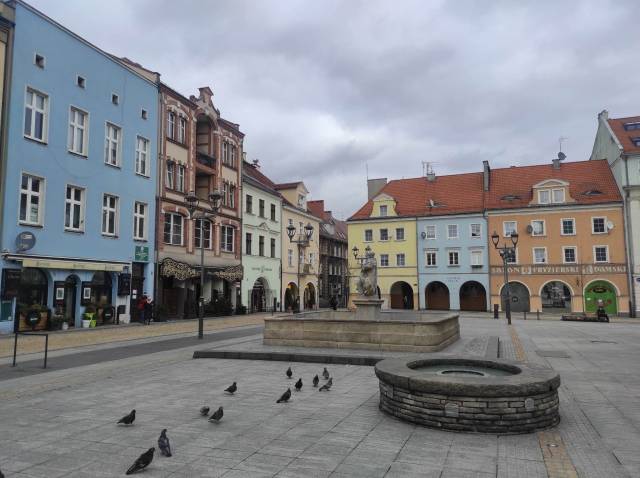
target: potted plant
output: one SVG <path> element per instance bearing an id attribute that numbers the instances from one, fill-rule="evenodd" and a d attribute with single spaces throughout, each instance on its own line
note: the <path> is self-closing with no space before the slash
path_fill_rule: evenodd
<path id="1" fill-rule="evenodd" d="M 70 317 L 65 316 L 64 318 L 63 316 L 62 326 L 62 330 L 64 331 L 68 330 L 69 326 L 69 322 L 71 321 Z"/>
<path id="2" fill-rule="evenodd" d="M 31 305 L 22 304 L 19 306 L 19 310 L 21 325 L 20 329 L 24 330 L 25 328 L 33 330 L 41 330 L 48 327 L 48 320 L 49 310 L 46 306 L 35 303 Z"/>
<path id="3" fill-rule="evenodd" d="M 82 328 L 95 327 L 95 320 L 96 308 L 94 304 L 89 304 L 85 307 L 85 311 L 83 315 L 82 324 Z"/>
<path id="4" fill-rule="evenodd" d="M 64 319 L 63 315 L 58 314 L 54 314 L 51 318 L 49 322 L 49 329 L 52 330 L 61 330 Z"/>

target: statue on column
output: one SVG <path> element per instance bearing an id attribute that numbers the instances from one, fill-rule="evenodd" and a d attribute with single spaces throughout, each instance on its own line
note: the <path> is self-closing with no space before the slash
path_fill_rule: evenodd
<path id="1" fill-rule="evenodd" d="M 377 261 L 375 257 L 375 253 L 368 248 L 365 255 L 361 260 L 361 266 L 360 275 L 357 282 L 357 289 L 360 294 L 366 297 L 370 297 L 377 296 Z"/>

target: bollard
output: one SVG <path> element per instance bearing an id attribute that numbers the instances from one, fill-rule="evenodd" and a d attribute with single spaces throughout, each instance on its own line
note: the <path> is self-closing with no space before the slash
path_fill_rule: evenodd
<path id="1" fill-rule="evenodd" d="M 494 317 L 492 318 L 497 319 L 499 318 L 499 306 L 498 304 L 494 304 L 494 312 L 493 310 Z"/>
<path id="2" fill-rule="evenodd" d="M 540 320 L 540 311 L 538 308 L 536 312 L 537 318 L 537 320 Z"/>
<path id="3" fill-rule="evenodd" d="M 527 312 L 525 309 L 524 314 L 524 319 L 526 322 L 527 318 Z"/>

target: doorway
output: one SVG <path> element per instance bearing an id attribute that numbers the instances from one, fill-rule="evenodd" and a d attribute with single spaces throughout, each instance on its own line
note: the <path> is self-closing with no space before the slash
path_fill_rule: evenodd
<path id="1" fill-rule="evenodd" d="M 64 292 L 63 315 L 69 326 L 72 327 L 75 325 L 77 296 L 77 288 L 78 280 L 75 275 L 71 275 L 66 278 L 64 285 Z"/>
<path id="2" fill-rule="evenodd" d="M 450 310 L 450 295 L 448 287 L 443 282 L 435 281 L 428 284 L 425 291 L 426 299 L 426 308 L 432 310 Z"/>
<path id="3" fill-rule="evenodd" d="M 393 284 L 390 290 L 390 308 L 395 309 L 404 309 L 411 310 L 414 308 L 412 287 L 406 282 L 401 281 Z"/>
<path id="4" fill-rule="evenodd" d="M 460 310 L 467 311 L 487 311 L 486 291 L 483 285 L 476 281 L 469 281 L 464 283 L 460 289 L 459 295 L 460 301 Z"/>
<path id="5" fill-rule="evenodd" d="M 530 312 L 530 296 L 529 291 L 524 284 L 517 282 L 509 282 L 511 301 L 511 312 Z M 503 311 L 506 310 L 505 304 L 506 296 L 506 287 L 503 286 L 501 293 L 501 307 Z"/>

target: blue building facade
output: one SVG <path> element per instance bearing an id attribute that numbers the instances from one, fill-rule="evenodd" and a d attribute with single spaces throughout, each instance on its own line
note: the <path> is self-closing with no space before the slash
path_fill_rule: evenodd
<path id="1" fill-rule="evenodd" d="M 153 297 L 154 281 L 155 206 L 158 120 L 158 87 L 110 55 L 87 42 L 28 5 L 18 1 L 15 5 L 15 22 L 6 161 L 3 185 L 4 204 L 1 229 L 2 306 L 0 310 L 0 333 L 26 328 L 25 313 L 41 307 L 43 319 L 35 326 L 41 328 L 47 325 L 44 309 L 56 317 L 65 317 L 70 326 L 80 326 L 83 312 L 95 309 L 98 323 L 129 316 L 131 306 L 143 293 Z"/>
<path id="2" fill-rule="evenodd" d="M 470 310 L 487 311 L 488 307 L 489 280 L 487 222 L 481 213 L 473 214 L 418 218 L 417 228 L 418 236 L 418 261 L 420 296 L 420 308 L 440 310 Z"/>

